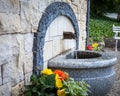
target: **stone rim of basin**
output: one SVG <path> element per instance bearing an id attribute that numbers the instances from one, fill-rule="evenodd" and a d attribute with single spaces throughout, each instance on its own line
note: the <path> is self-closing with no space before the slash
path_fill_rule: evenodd
<path id="1" fill-rule="evenodd" d="M 76 50 L 72 50 L 68 52 L 67 52 L 64 54 L 59 55 L 48 61 L 48 67 L 63 68 L 69 68 L 74 69 L 72 68 L 76 69 L 87 68 L 85 69 L 90 68 L 96 68 L 105 67 L 112 66 L 117 63 L 117 57 L 114 55 L 110 53 L 106 52 L 100 52 L 86 51 Z M 87 59 L 67 59 L 66 56 L 72 52 L 77 52 L 75 51 L 82 52 L 91 52 L 100 54 L 102 55 L 97 58 Z"/>

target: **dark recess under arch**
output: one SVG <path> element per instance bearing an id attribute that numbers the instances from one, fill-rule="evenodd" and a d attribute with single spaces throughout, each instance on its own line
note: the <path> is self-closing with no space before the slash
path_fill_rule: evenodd
<path id="1" fill-rule="evenodd" d="M 45 41 L 45 37 L 46 33 L 48 27 L 55 18 L 59 16 L 66 16 L 71 22 L 73 26 L 75 31 L 76 41 L 76 49 L 78 49 L 79 43 L 79 29 L 77 20 L 75 14 L 69 4 L 68 4 L 64 2 L 55 2 L 51 4 L 46 8 L 46 9 L 39 22 L 39 24 L 38 28 L 37 33 L 34 34 L 34 38 L 33 53 L 33 73 L 35 74 L 39 74 L 40 72 L 43 68 L 43 50 Z"/>

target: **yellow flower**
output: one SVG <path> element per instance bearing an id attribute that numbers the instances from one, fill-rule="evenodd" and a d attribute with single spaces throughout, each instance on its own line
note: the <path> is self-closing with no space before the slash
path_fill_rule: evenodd
<path id="1" fill-rule="evenodd" d="M 58 88 L 62 88 L 63 84 L 62 86 L 62 82 L 59 78 L 58 74 L 57 73 L 55 77 L 56 83 L 56 87 Z"/>
<path id="2" fill-rule="evenodd" d="M 98 47 L 98 43 L 93 43 L 92 46 L 92 48 Z"/>
<path id="3" fill-rule="evenodd" d="M 62 90 L 57 90 L 57 96 L 66 96 L 65 89 L 60 89 Z"/>
<path id="4" fill-rule="evenodd" d="M 44 69 L 42 72 L 42 74 L 49 75 L 53 74 L 52 70 L 50 69 Z"/>

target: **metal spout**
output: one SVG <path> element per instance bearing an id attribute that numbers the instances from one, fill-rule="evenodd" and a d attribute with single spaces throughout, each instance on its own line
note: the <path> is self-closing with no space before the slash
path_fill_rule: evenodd
<path id="1" fill-rule="evenodd" d="M 72 32 L 63 32 L 63 39 L 76 39 L 76 35 Z"/>

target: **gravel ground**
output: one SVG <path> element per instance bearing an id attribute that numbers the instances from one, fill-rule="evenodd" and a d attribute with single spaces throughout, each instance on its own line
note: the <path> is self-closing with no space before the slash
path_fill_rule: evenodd
<path id="1" fill-rule="evenodd" d="M 115 52 L 113 49 L 110 49 L 106 48 L 105 51 L 110 52 L 116 55 L 118 60 L 118 62 L 114 67 L 114 68 L 116 72 L 116 80 L 112 88 L 108 94 L 105 96 L 120 96 L 120 51 Z"/>

